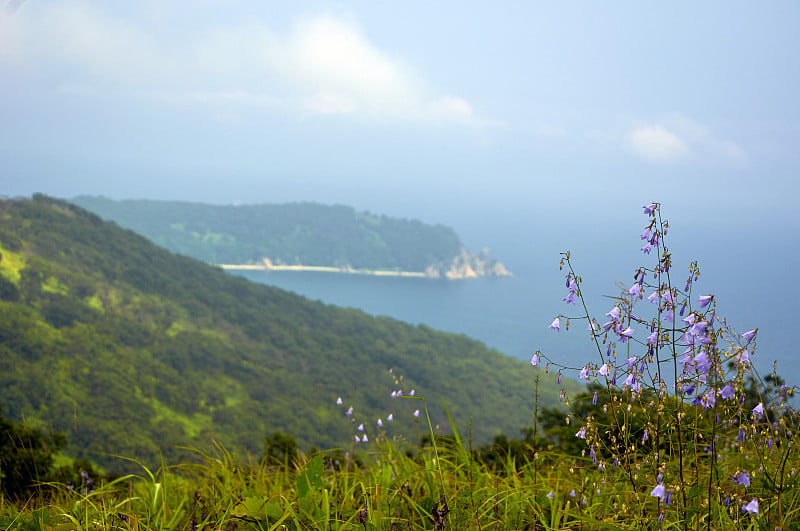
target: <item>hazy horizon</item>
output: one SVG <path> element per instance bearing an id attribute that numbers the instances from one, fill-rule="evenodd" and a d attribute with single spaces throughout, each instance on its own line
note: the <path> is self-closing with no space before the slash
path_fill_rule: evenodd
<path id="1" fill-rule="evenodd" d="M 215 203 L 312 201 L 347 204 L 363 210 L 447 223 L 452 211 L 541 211 L 547 214 L 602 219 L 655 200 L 668 205 L 671 215 L 730 224 L 746 217 L 798 227 L 790 199 L 798 193 L 798 35 L 795 28 L 800 5 L 787 1 L 759 5 L 743 2 L 679 2 L 661 5 L 576 3 L 568 6 L 531 3 L 468 6 L 455 2 L 390 4 L 369 2 L 153 2 L 113 4 L 87 0 L 11 1 L 0 12 L 0 158 L 5 166 L 1 192 L 11 196 L 41 192 L 62 198 L 88 193 L 116 198 L 177 199 Z"/>

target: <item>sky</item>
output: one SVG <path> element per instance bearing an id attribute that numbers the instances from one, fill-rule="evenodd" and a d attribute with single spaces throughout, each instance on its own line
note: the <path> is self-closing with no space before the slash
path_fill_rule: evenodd
<path id="1" fill-rule="evenodd" d="M 711 217 L 734 225 L 749 217 L 796 225 L 800 128 L 800 53 L 800 4 L 793 2 L 570 2 L 452 2 L 171 0 L 126 2 L 5 0 L 0 19 L 0 193 L 11 197 L 41 192 L 62 198 L 88 193 L 116 198 L 181 199 L 214 203 L 310 201 L 347 204 L 366 210 L 442 223 L 479 209 L 489 212 L 542 211 L 551 216 L 582 212 L 596 218 L 658 200 L 693 222 Z"/>

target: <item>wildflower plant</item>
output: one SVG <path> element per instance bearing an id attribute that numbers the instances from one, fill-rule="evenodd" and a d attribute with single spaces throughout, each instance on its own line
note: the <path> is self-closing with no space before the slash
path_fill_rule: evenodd
<path id="1" fill-rule="evenodd" d="M 797 499 L 798 416 L 788 401 L 793 392 L 775 372 L 762 379 L 751 360 L 756 354 L 756 328 L 739 335 L 716 311 L 715 295 L 697 291 L 700 270 L 696 261 L 690 264 L 685 278 L 675 271 L 667 242 L 669 223 L 662 219 L 659 203 L 644 205 L 646 224 L 640 236 L 642 255 L 651 263 L 635 268 L 631 282 L 619 285 L 619 292 L 611 297 L 608 311 L 601 320 L 590 316 L 580 277 L 574 269 L 570 252 L 561 253 L 560 269 L 566 272 L 566 295 L 562 301 L 578 313 L 557 315 L 549 326 L 553 331 L 570 330 L 570 323 L 584 320 L 597 356 L 582 361 L 577 367 L 567 367 L 539 352 L 532 356 L 531 365 L 546 363 L 547 372 L 555 368 L 559 376 L 575 370 L 577 378 L 587 383 L 589 391 L 573 400 L 563 400 L 571 409 L 570 420 L 587 466 L 602 475 L 597 482 L 617 482 L 609 505 L 647 524 L 712 527 L 712 522 L 740 522 L 761 518 L 778 525 L 798 519 Z"/>

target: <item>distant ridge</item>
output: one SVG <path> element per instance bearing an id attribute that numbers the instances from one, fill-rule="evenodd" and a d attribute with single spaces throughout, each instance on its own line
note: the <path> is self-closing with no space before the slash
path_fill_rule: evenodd
<path id="1" fill-rule="evenodd" d="M 122 455 L 156 465 L 162 452 L 166 460 L 187 458 L 175 447 L 189 445 L 207 449 L 217 440 L 234 452 L 262 453 L 265 436 L 279 430 L 294 435 L 303 447 L 351 447 L 355 425 L 343 414 L 348 406 L 370 435 L 376 435 L 376 420 L 383 417 L 387 435 L 401 434 L 413 441 L 424 431 L 411 414 L 422 405 L 416 400 L 391 398 L 392 391 L 402 389 L 427 399 L 434 425 L 446 430 L 449 424 L 440 404 L 445 402 L 457 426 L 480 444 L 501 433 L 513 436 L 531 423 L 537 388 L 540 407 L 559 405 L 558 390 L 550 378 L 535 384 L 537 370 L 468 338 L 330 306 L 234 276 L 196 260 L 171 253 L 137 235 L 65 201 L 37 195 L 31 200 L 0 200 L 0 384 L 2 403 L 10 418 L 67 434 L 69 456 L 86 457 L 112 471 L 131 465 L 111 456 Z M 385 422 L 387 413 L 394 413 L 394 423 Z M 564 381 L 570 393 L 578 385 Z"/>
<path id="2" fill-rule="evenodd" d="M 81 196 L 72 200 L 77 204 L 138 233 L 170 250 L 214 264 L 230 267 L 259 266 L 270 269 L 343 272 L 365 274 L 391 274 L 452 279 L 510 275 L 506 268 L 484 251 L 477 255 L 466 250 L 454 230 L 442 225 L 428 225 L 419 221 L 375 215 L 345 206 L 304 203 L 248 205 L 214 205 L 173 201 L 129 200 L 116 201 L 103 197 Z"/>

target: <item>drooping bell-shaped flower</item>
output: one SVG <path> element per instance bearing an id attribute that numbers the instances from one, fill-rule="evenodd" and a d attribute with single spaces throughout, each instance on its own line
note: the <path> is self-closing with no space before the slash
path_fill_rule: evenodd
<path id="1" fill-rule="evenodd" d="M 609 367 L 608 363 L 604 363 L 601 367 L 598 372 L 601 376 L 607 376 L 609 373 Z"/>
<path id="2" fill-rule="evenodd" d="M 629 294 L 641 300 L 643 296 L 641 288 L 641 283 L 637 282 L 633 284 L 633 285 L 628 291 Z"/>
<path id="3" fill-rule="evenodd" d="M 381 419 L 379 418 L 376 423 L 378 427 L 383 427 L 383 423 Z"/>
<path id="4" fill-rule="evenodd" d="M 704 321 L 699 321 L 694 323 L 688 331 L 689 334 L 697 337 L 705 335 L 708 323 Z"/>
<path id="5" fill-rule="evenodd" d="M 741 508 L 744 510 L 742 511 L 751 514 L 759 514 L 758 500 L 755 498 Z"/>
<path id="6" fill-rule="evenodd" d="M 337 405 L 341 405 L 343 402 L 341 398 L 342 397 L 338 397 L 336 403 Z"/>
<path id="7" fill-rule="evenodd" d="M 585 429 L 586 428 L 582 427 L 575 433 L 575 437 L 583 439 L 585 439 Z"/>
<path id="8" fill-rule="evenodd" d="M 758 405 L 753 408 L 752 412 L 754 416 L 758 419 L 760 419 L 764 414 L 763 403 L 760 402 Z"/>
<path id="9" fill-rule="evenodd" d="M 531 360 L 530 359 L 530 364 L 535 367 L 536 366 L 537 366 L 539 362 L 540 355 L 538 352 L 533 354 Z"/>
<path id="10" fill-rule="evenodd" d="M 749 475 L 743 471 L 737 474 L 733 479 L 734 483 L 748 487 L 751 483 Z"/>
<path id="11" fill-rule="evenodd" d="M 663 483 L 660 483 L 653 488 L 650 494 L 650 496 L 659 498 L 664 499 L 666 495 L 665 487 Z"/>
<path id="12" fill-rule="evenodd" d="M 633 336 L 634 332 L 634 330 L 630 327 L 626 328 L 626 329 L 619 333 L 620 339 L 621 342 L 624 343 Z"/>
<path id="13" fill-rule="evenodd" d="M 704 375 L 708 374 L 711 367 L 711 363 L 704 351 L 702 351 L 696 355 L 693 360 L 695 364 L 695 367 L 698 373 Z"/>
<path id="14" fill-rule="evenodd" d="M 742 334 L 742 338 L 744 339 L 746 343 L 748 343 L 754 339 L 757 333 L 758 329 L 756 328 Z"/>
<path id="15" fill-rule="evenodd" d="M 702 405 L 704 410 L 714 407 L 716 398 L 716 394 L 712 389 L 703 394 Z"/>
<path id="16" fill-rule="evenodd" d="M 589 374 L 589 366 L 588 364 L 583 367 L 579 374 L 579 379 L 587 379 Z"/>
<path id="17" fill-rule="evenodd" d="M 714 297 L 713 295 L 705 295 L 703 296 L 699 296 L 698 301 L 699 304 L 701 309 L 706 307 L 710 304 Z"/>
<path id="18" fill-rule="evenodd" d="M 657 331 L 653 331 L 647 338 L 647 344 L 653 346 L 657 344 L 658 337 L 658 333 Z"/>
<path id="19" fill-rule="evenodd" d="M 631 387 L 635 386 L 636 382 L 635 372 L 634 374 L 633 372 L 628 375 L 623 384 L 623 387 Z"/>
<path id="20" fill-rule="evenodd" d="M 575 278 L 570 275 L 567 280 L 566 286 L 568 290 L 572 292 L 576 292 L 578 288 L 577 282 L 576 282 Z"/>
<path id="21" fill-rule="evenodd" d="M 648 215 L 652 215 L 657 207 L 657 203 L 653 203 L 643 206 L 644 214 L 650 216 Z"/>
<path id="22" fill-rule="evenodd" d="M 605 315 L 613 320 L 618 320 L 620 316 L 620 310 L 618 306 L 616 306 L 613 308 L 607 313 Z"/>
<path id="23" fill-rule="evenodd" d="M 549 328 L 554 329 L 552 330 L 560 331 L 560 318 L 556 317 L 552 322 Z"/>
<path id="24" fill-rule="evenodd" d="M 393 421 L 393 414 L 390 413 L 387 417 L 387 421 Z"/>
<path id="25" fill-rule="evenodd" d="M 734 388 L 730 385 L 732 384 L 726 384 L 725 386 L 719 393 L 722 398 L 725 399 L 729 400 L 734 398 Z"/>

